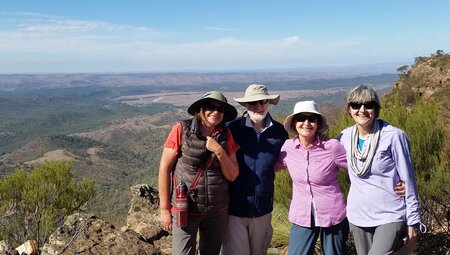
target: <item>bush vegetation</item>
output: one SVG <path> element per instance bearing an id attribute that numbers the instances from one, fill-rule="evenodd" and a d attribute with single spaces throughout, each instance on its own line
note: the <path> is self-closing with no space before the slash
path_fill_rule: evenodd
<path id="1" fill-rule="evenodd" d="M 44 244 L 53 231 L 63 222 L 64 217 L 83 207 L 83 205 L 93 196 L 93 184 L 92 180 L 87 179 L 77 183 L 71 173 L 72 163 L 47 162 L 38 165 L 30 172 L 20 169 L 4 178 L 0 182 L 0 240 L 6 240 L 13 245 L 19 245 L 25 240 L 37 240 L 39 244 Z"/>

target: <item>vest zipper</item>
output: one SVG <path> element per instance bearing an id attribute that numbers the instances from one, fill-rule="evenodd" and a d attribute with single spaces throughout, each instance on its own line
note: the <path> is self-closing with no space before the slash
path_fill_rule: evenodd
<path id="1" fill-rule="evenodd" d="M 204 209 L 205 207 L 205 212 L 207 212 L 207 209 L 209 205 L 208 192 L 208 174 L 207 174 L 208 172 L 206 168 L 204 172 L 205 184 L 205 205 Z"/>

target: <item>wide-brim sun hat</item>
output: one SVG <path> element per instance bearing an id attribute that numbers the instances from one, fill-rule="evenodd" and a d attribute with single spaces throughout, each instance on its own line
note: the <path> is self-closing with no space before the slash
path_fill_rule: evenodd
<path id="1" fill-rule="evenodd" d="M 319 112 L 317 103 L 313 101 L 300 101 L 295 104 L 293 112 L 291 115 L 287 116 L 284 122 L 284 126 L 287 131 L 291 134 L 296 135 L 298 134 L 297 130 L 292 126 L 292 122 L 294 121 L 294 116 L 299 113 L 313 113 L 318 115 L 321 120 L 318 123 L 318 127 L 317 132 L 322 133 L 327 130 L 329 126 L 327 122 L 326 117 Z"/>
<path id="2" fill-rule="evenodd" d="M 203 95 L 204 96 L 200 99 L 191 104 L 187 110 L 188 113 L 194 116 L 195 116 L 196 113 L 200 111 L 201 107 L 207 102 L 212 102 L 217 103 L 223 106 L 224 106 L 224 120 L 226 121 L 230 121 L 236 118 L 237 114 L 237 111 L 234 106 L 230 105 L 227 101 L 226 97 L 220 92 L 216 91 L 210 91 Z"/>
<path id="3" fill-rule="evenodd" d="M 240 98 L 234 98 L 234 100 L 240 104 L 245 107 L 247 102 L 253 102 L 267 99 L 270 104 L 276 105 L 280 99 L 280 95 L 269 95 L 269 94 L 265 85 L 259 84 L 252 84 L 250 85 L 249 85 L 245 92 L 245 93 L 244 97 Z"/>

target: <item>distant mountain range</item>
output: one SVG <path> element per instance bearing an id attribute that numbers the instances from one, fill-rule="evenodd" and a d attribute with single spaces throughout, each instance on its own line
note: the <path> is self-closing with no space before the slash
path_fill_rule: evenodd
<path id="1" fill-rule="evenodd" d="M 193 72 L 173 73 L 144 73 L 100 74 L 8 74 L 0 75 L 0 92 L 43 89 L 50 88 L 66 88 L 91 86 L 114 87 L 133 87 L 138 86 L 157 87 L 161 91 L 168 89 L 199 90 L 213 86 L 218 87 L 226 91 L 241 90 L 243 86 L 253 83 L 264 83 L 279 87 L 279 89 L 292 89 L 293 86 L 307 86 L 313 84 L 329 84 L 329 87 L 346 84 L 353 81 L 362 81 L 373 80 L 377 83 L 384 82 L 392 83 L 397 77 L 395 73 L 395 68 L 382 68 L 378 67 L 373 69 L 360 67 L 352 69 L 335 67 L 333 68 L 327 68 L 298 71 L 239 72 L 207 73 L 197 73 Z"/>

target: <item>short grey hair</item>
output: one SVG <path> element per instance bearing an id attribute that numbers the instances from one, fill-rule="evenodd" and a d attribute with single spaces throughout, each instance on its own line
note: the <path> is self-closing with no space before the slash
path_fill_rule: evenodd
<path id="1" fill-rule="evenodd" d="M 377 94 L 373 88 L 369 86 L 365 85 L 360 85 L 356 87 L 349 91 L 346 97 L 346 107 L 347 113 L 350 113 L 350 103 L 363 103 L 372 101 L 376 103 L 375 112 L 375 118 L 378 118 L 381 106 L 379 98 Z"/>

